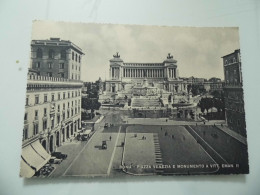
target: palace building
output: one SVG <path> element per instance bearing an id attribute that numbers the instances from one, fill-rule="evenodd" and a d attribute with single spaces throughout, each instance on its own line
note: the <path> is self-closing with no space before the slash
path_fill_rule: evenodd
<path id="1" fill-rule="evenodd" d="M 223 59 L 224 73 L 225 81 L 223 89 L 224 90 L 225 106 L 226 110 L 225 111 L 226 118 L 226 122 L 230 129 L 242 135 L 242 136 L 246 136 L 246 128 L 245 115 L 244 104 L 243 83 L 242 76 L 241 67 L 240 48 L 232 53 L 231 53 L 222 57 Z"/>
<path id="2" fill-rule="evenodd" d="M 191 101 L 191 93 L 188 86 L 191 83 L 187 80 L 179 77 L 177 62 L 170 53 L 161 63 L 132 63 L 124 62 L 118 53 L 110 60 L 110 70 L 109 79 L 103 82 L 102 90 L 99 95 L 99 102 L 101 102 L 103 107 L 109 106 L 113 104 L 116 105 L 124 106 L 124 109 L 128 109 L 133 110 L 135 117 L 136 110 L 139 110 L 137 115 L 143 117 L 164 117 L 168 116 L 188 119 L 195 111 L 195 107 Z"/>
<path id="3" fill-rule="evenodd" d="M 138 95 L 138 92 L 141 96 L 146 94 L 141 89 L 143 85 L 145 78 L 145 84 L 151 88 L 152 86 L 154 90 L 150 90 L 153 95 L 156 90 L 156 93 L 167 93 L 168 95 L 188 93 L 188 83 L 179 77 L 177 66 L 177 60 L 174 59 L 172 55 L 168 54 L 167 58 L 161 63 L 127 63 L 123 61 L 118 53 L 115 55 L 113 55 L 113 59 L 110 60 L 110 70 L 109 79 L 104 82 L 103 93 L 100 98 L 101 101 L 106 99 L 112 96 L 119 97 L 123 95 L 129 95 L 133 94 Z"/>
<path id="4" fill-rule="evenodd" d="M 31 177 L 43 167 L 49 160 L 51 156 L 50 154 L 65 142 L 76 136 L 81 128 L 81 92 L 83 83 L 80 79 L 81 68 L 81 57 L 83 53 L 80 48 L 69 41 L 63 41 L 57 38 L 48 40 L 33 40 L 31 50 L 32 50 L 31 65 L 28 72 L 27 81 L 26 101 L 25 108 L 23 135 L 20 176 L 25 177 Z"/>

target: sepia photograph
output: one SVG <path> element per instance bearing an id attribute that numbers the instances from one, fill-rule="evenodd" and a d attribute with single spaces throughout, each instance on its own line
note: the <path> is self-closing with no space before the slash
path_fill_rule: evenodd
<path id="1" fill-rule="evenodd" d="M 20 163 L 20 177 L 27 178 L 86 177 L 117 177 L 150 176 L 206 175 L 249 174 L 246 122 L 245 117 L 242 66 L 241 60 L 244 50 L 240 50 L 239 27 L 183 27 L 111 24 L 34 21 L 32 27 L 26 90 L 23 132 Z"/>

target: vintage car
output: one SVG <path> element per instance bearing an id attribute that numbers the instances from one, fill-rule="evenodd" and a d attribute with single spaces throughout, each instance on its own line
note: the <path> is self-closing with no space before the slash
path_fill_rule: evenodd
<path id="1" fill-rule="evenodd" d="M 57 158 L 53 156 L 52 156 L 49 161 L 49 163 L 54 164 L 60 164 L 62 161 L 62 159 Z"/>
<path id="2" fill-rule="evenodd" d="M 67 158 L 67 154 L 63 154 L 60 152 L 53 152 L 51 155 L 59 159 L 62 159 L 63 160 Z"/>
<path id="3" fill-rule="evenodd" d="M 105 123 L 104 128 L 107 128 L 109 126 L 108 123 Z"/>
<path id="4" fill-rule="evenodd" d="M 102 141 L 102 149 L 107 149 L 107 145 L 106 141 Z"/>

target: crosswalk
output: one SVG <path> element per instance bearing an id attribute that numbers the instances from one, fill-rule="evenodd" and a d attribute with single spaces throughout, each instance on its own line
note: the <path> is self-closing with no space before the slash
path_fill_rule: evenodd
<path id="1" fill-rule="evenodd" d="M 155 151 L 155 159 L 156 165 L 163 165 L 162 157 L 159 141 L 158 134 L 153 134 L 154 143 Z M 163 168 L 155 168 L 155 172 L 158 174 L 162 174 L 164 172 Z"/>

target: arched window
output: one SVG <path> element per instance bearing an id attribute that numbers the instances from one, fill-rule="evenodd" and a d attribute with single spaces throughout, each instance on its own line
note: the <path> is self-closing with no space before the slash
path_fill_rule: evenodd
<path id="1" fill-rule="evenodd" d="M 36 57 L 38 58 L 42 58 L 43 55 L 42 50 L 43 49 L 39 48 L 38 47 Z"/>
<path id="2" fill-rule="evenodd" d="M 54 59 L 54 52 L 51 48 L 49 51 L 49 57 L 50 59 Z"/>
<path id="3" fill-rule="evenodd" d="M 66 52 L 67 51 L 63 50 L 61 52 L 61 59 L 66 59 Z"/>
<path id="4" fill-rule="evenodd" d="M 76 54 L 75 60 L 77 63 L 77 59 L 78 55 Z"/>

